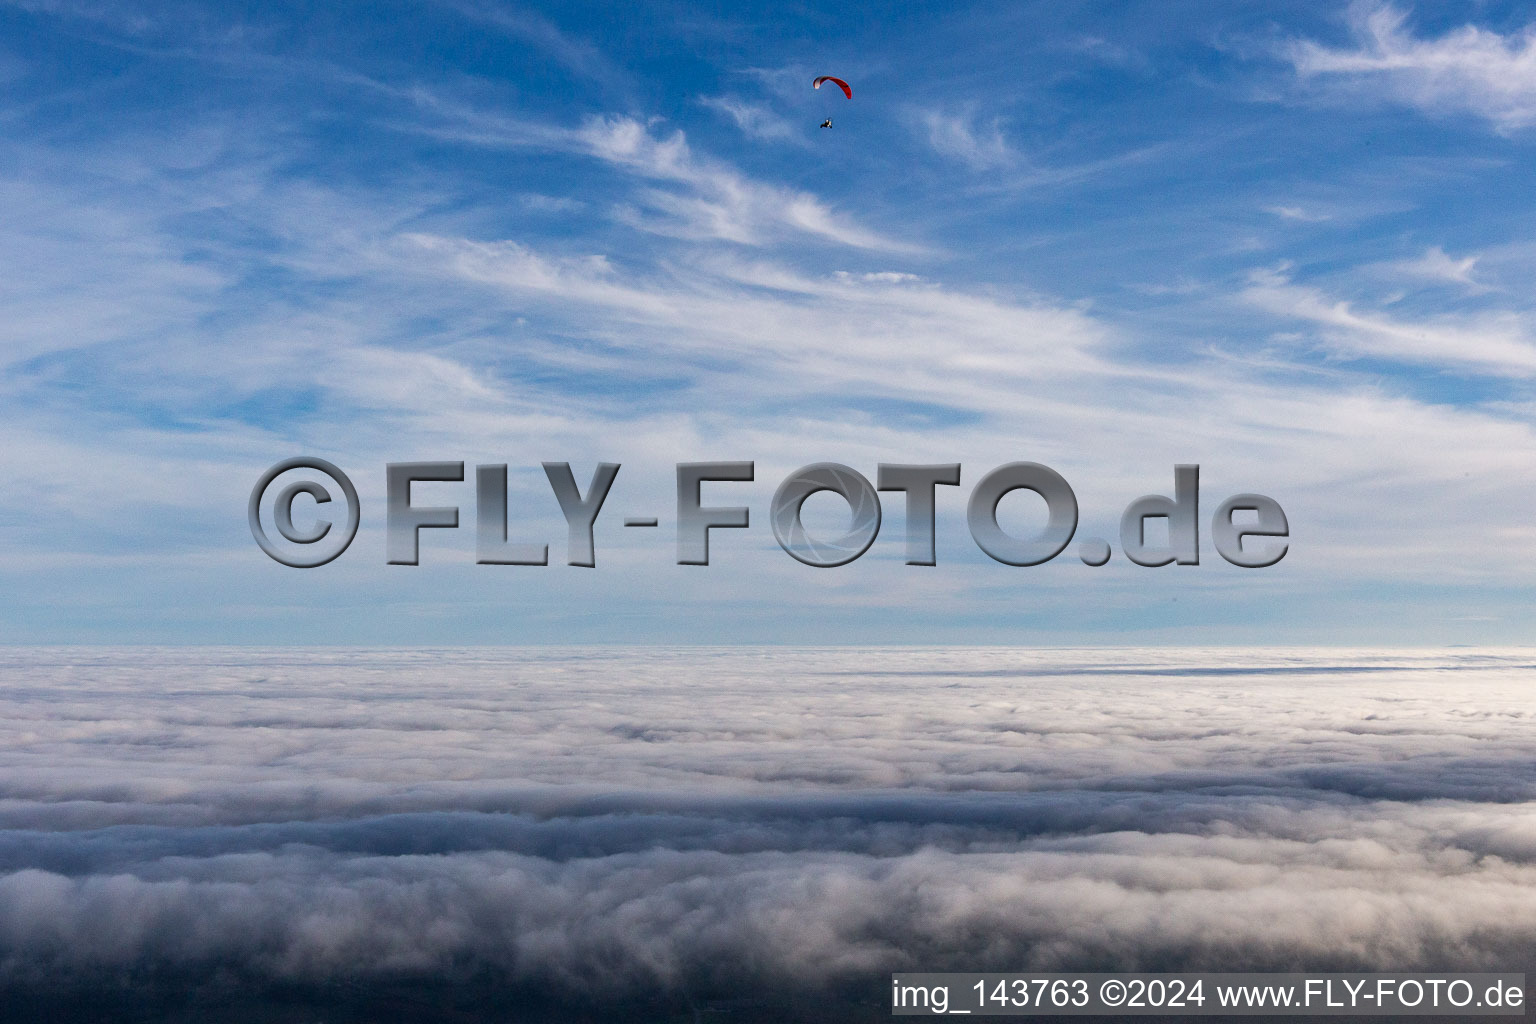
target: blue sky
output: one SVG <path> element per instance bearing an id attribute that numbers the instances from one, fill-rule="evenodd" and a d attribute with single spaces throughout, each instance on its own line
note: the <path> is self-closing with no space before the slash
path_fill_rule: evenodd
<path id="1" fill-rule="evenodd" d="M 0 603 L 0 640 L 11 642 L 654 642 L 1387 643 L 1523 641 L 1536 577 L 1532 149 L 1536 138 L 1536 40 L 1522 5 L 1009 5 L 854 12 L 828 5 L 645 6 L 618 17 L 573 4 L 159 5 L 23 2 L 0 5 Z M 987 469 L 1017 459 L 1052 465 L 1078 492 L 1082 536 L 1115 536 L 1119 510 L 1141 493 L 1170 491 L 1175 462 L 1201 463 L 1203 519 L 1230 493 L 1259 490 L 1281 501 L 1293 525 L 1292 553 L 1273 570 L 1238 571 L 1204 547 L 1201 567 L 1084 566 L 1071 556 L 1032 570 L 990 563 L 964 532 L 964 496 Z M 941 490 L 937 568 L 904 567 L 899 501 L 868 556 L 820 573 L 779 552 L 767 527 L 767 501 L 786 472 L 813 461 L 843 461 L 873 478 L 877 462 L 962 462 L 962 488 Z M 553 547 L 546 569 L 473 565 L 473 485 L 425 485 L 417 500 L 460 505 L 465 529 L 427 535 L 419 568 L 383 564 L 383 464 L 417 458 L 510 463 L 514 530 Z M 303 453 L 343 466 L 363 493 L 363 529 L 346 556 L 319 571 L 286 570 L 260 555 L 244 524 L 247 490 L 269 464 Z M 716 535 L 709 569 L 672 565 L 672 464 L 707 459 L 755 459 L 758 479 L 710 499 L 753 508 L 754 529 Z M 538 463 L 568 460 L 584 484 L 598 460 L 624 464 L 598 528 L 596 570 L 563 566 L 564 523 Z M 809 88 L 815 74 L 845 76 L 855 98 Z M 628 514 L 662 514 L 660 531 L 623 531 Z M 1023 498 L 1003 520 L 1030 529 Z"/>

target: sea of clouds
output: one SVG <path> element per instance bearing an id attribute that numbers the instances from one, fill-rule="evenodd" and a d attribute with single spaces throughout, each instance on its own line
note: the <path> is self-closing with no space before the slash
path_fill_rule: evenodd
<path id="1" fill-rule="evenodd" d="M 436 1019 L 696 1019 L 712 1007 L 740 1021 L 814 1004 L 835 1019 L 886 1017 L 885 977 L 891 970 L 1255 969 L 1524 969 L 1536 959 L 1536 651 L 851 649 L 293 650 L 142 649 L 0 649 L 0 1005 L 61 1005 L 83 1020 L 106 998 L 120 1020 L 143 992 L 194 992 L 302 1006 L 303 1019 L 374 1019 L 340 1011 L 377 992 L 478 991 L 487 1000 Z"/>

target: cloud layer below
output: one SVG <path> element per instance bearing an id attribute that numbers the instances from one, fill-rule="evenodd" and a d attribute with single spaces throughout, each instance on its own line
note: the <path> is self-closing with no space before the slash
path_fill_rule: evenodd
<path id="1" fill-rule="evenodd" d="M 1525 736 L 1532 652 L 867 650 L 238 652 L 32 650 L 6 652 L 0 830 L 0 990 L 10 999 L 106 992 L 127 1000 L 170 978 L 215 1000 L 280 985 L 322 1008 L 356 989 L 428 983 L 516 993 L 528 1012 L 577 997 L 598 1016 L 644 1004 L 677 1013 L 734 1000 L 747 1020 L 832 992 L 846 1015 L 879 1015 L 880 974 L 894 969 L 1525 969 L 1536 946 L 1536 751 Z"/>

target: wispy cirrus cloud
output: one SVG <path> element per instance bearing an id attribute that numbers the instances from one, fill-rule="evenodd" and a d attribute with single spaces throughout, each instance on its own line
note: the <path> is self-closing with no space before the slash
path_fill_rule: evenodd
<path id="1" fill-rule="evenodd" d="M 1283 219 L 1305 223 L 1323 223 L 1333 219 L 1331 214 L 1296 205 L 1275 205 L 1264 208 L 1266 212 Z"/>
<path id="2" fill-rule="evenodd" d="M 426 89 L 400 90 L 401 98 L 429 116 L 400 127 L 469 145 L 492 148 L 538 149 L 589 156 L 632 174 L 643 182 L 660 182 L 674 187 L 670 190 L 641 189 L 618 203 L 620 217 L 635 228 L 682 238 L 726 241 L 744 245 L 763 245 L 797 235 L 852 248 L 913 255 L 925 252 L 928 247 L 865 227 L 808 191 L 755 179 L 723 160 L 696 152 L 682 130 L 657 131 L 655 123 L 624 115 L 595 116 L 575 128 L 503 116 L 448 100 Z"/>
<path id="3" fill-rule="evenodd" d="M 755 244 L 788 230 L 853 248 L 906 253 L 919 253 L 923 247 L 883 235 L 860 225 L 832 209 L 810 192 L 758 182 L 745 176 L 723 162 L 694 154 L 681 130 L 659 137 L 634 118 L 611 117 L 591 120 L 571 135 L 576 144 L 592 155 L 648 178 L 678 183 L 692 189 L 692 194 L 646 193 L 641 196 L 642 205 L 663 216 L 659 222 L 640 217 L 634 223 L 664 231 L 677 227 L 692 236 Z"/>
<path id="4" fill-rule="evenodd" d="M 804 144 L 804 138 L 791 124 L 788 120 L 764 104 L 756 103 L 733 96 L 709 96 L 699 100 L 702 105 L 725 116 L 748 137 L 761 140 Z"/>
<path id="5" fill-rule="evenodd" d="M 1477 316 L 1442 316 L 1419 320 L 1400 320 L 1379 312 L 1361 311 L 1350 301 L 1333 297 L 1316 287 L 1294 283 L 1285 268 L 1255 271 L 1240 294 L 1242 301 L 1269 312 L 1317 325 L 1321 340 L 1341 356 L 1368 356 L 1465 372 L 1526 377 L 1536 374 L 1536 335 L 1528 318 L 1511 310 Z"/>
<path id="6" fill-rule="evenodd" d="M 435 4 L 480 24 L 486 25 L 539 49 L 578 76 L 612 87 L 630 87 L 629 76 L 594 45 L 563 30 L 554 22 L 528 7 L 515 7 L 476 0 L 430 0 Z"/>
<path id="7" fill-rule="evenodd" d="M 1309 79 L 1337 78 L 1365 92 L 1434 113 L 1468 112 L 1488 120 L 1501 131 L 1512 131 L 1536 125 L 1536 25 L 1507 36 L 1469 24 L 1437 38 L 1417 37 L 1408 27 L 1408 14 L 1390 4 L 1356 4 L 1349 19 L 1358 44 L 1353 48 L 1330 47 L 1310 40 L 1293 41 L 1282 51 L 1301 77 Z"/>
<path id="8" fill-rule="evenodd" d="M 128 5 L 94 2 L 90 0 L 3 0 L 2 6 L 18 9 L 29 13 L 98 24 L 111 30 L 130 36 L 144 34 L 157 27 L 157 20 L 146 12 Z"/>
<path id="9" fill-rule="evenodd" d="M 930 147 L 941 156 L 963 163 L 976 170 L 987 170 L 1014 166 L 1018 161 L 1018 155 L 1003 134 L 1000 120 L 996 118 L 984 124 L 974 110 L 959 111 L 933 109 L 920 112 L 918 119 Z"/>
<path id="10" fill-rule="evenodd" d="M 1410 276 L 1443 283 L 1457 285 L 1471 292 L 1485 292 L 1489 287 L 1476 279 L 1474 273 L 1480 257 L 1476 254 L 1459 258 L 1450 257 L 1440 246 L 1432 246 L 1419 258 L 1394 264 L 1397 270 Z"/>

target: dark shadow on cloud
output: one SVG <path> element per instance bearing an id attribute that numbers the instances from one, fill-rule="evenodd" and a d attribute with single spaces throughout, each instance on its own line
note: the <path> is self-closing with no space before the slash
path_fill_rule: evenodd
<path id="1" fill-rule="evenodd" d="M 700 1022 L 837 1024 L 889 1020 L 890 1012 L 881 978 L 858 984 L 759 992 L 745 996 L 734 990 L 662 993 L 644 990 L 599 999 L 578 990 L 551 992 L 547 987 L 515 984 L 501 978 L 478 975 L 448 981 L 439 975 L 405 979 L 319 985 L 278 985 L 260 981 L 210 978 L 204 974 L 166 975 L 126 985 L 76 979 L 55 986 L 0 986 L 0 1015 L 11 1024 L 262 1024 L 562 1024 L 696 1024 Z"/>
<path id="2" fill-rule="evenodd" d="M 33 867 L 70 874 L 113 870 L 139 862 L 177 856 L 202 857 L 296 846 L 346 853 L 392 856 L 504 850 L 552 860 L 598 857 L 656 848 L 740 853 L 773 850 L 831 850 L 892 855 L 927 846 L 957 850 L 1050 836 L 1125 831 L 1201 833 L 1216 822 L 1227 828 L 1268 828 L 1271 809 L 1331 807 L 1349 814 L 1368 802 L 1470 801 L 1485 805 L 1536 802 L 1536 759 L 1419 758 L 1392 763 L 1307 764 L 1290 770 L 1195 770 L 1107 776 L 1090 783 L 1041 778 L 1026 769 L 1012 786 L 994 791 L 856 791 L 747 797 L 681 791 L 584 794 L 556 790 L 450 793 L 435 796 L 433 809 L 394 808 L 389 798 L 359 801 L 337 817 L 340 808 L 266 801 L 238 810 L 236 816 L 263 818 L 246 824 L 189 826 L 136 824 L 92 826 L 78 807 L 30 804 L 0 812 L 0 871 Z"/>

